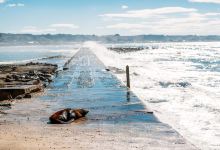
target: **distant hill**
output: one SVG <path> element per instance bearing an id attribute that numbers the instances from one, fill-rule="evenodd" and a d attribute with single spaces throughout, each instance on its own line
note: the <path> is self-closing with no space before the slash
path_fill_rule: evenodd
<path id="1" fill-rule="evenodd" d="M 159 35 L 147 35 L 127 36 L 120 36 L 119 34 L 102 36 L 92 35 L 81 35 L 61 34 L 54 34 L 56 35 L 48 34 L 41 35 L 23 34 L 14 34 L 0 33 L 0 44 L 3 45 L 7 44 L 5 45 L 11 44 L 9 45 L 26 44 L 53 44 L 77 42 L 93 41 L 97 41 L 105 43 L 111 43 L 140 42 L 185 42 L 183 41 L 189 42 L 210 41 L 220 41 L 220 36 L 215 35 L 205 36 L 187 35 L 183 36 Z"/>

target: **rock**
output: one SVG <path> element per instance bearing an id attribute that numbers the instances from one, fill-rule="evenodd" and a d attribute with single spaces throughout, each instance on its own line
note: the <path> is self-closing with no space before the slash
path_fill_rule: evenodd
<path id="1" fill-rule="evenodd" d="M 52 75 L 50 74 L 44 74 L 43 76 L 47 78 L 52 78 Z"/>
<path id="2" fill-rule="evenodd" d="M 11 79 L 12 79 L 12 76 L 11 75 L 7 75 L 6 78 Z"/>
<path id="3" fill-rule="evenodd" d="M 30 70 L 28 74 L 31 76 L 36 76 L 37 75 L 37 71 L 35 70 L 31 70 L 31 72 Z"/>
<path id="4" fill-rule="evenodd" d="M 42 81 L 46 81 L 47 79 L 45 77 L 41 76 L 39 76 L 39 79 Z"/>
<path id="5" fill-rule="evenodd" d="M 24 82 L 28 82 L 32 80 L 30 79 L 20 79 L 19 81 Z"/>
<path id="6" fill-rule="evenodd" d="M 29 92 L 28 94 L 24 94 L 26 95 L 22 98 L 32 98 L 32 96 Z"/>
<path id="7" fill-rule="evenodd" d="M 53 124 L 67 124 L 72 122 L 80 118 L 85 117 L 85 116 L 89 111 L 82 109 L 76 109 L 66 108 L 68 109 L 61 110 L 55 113 L 49 117 L 50 122 Z"/>
<path id="8" fill-rule="evenodd" d="M 121 52 L 127 53 L 125 52 L 141 51 L 139 50 L 150 49 L 148 47 L 109 47 L 111 48 L 107 48 L 114 51 L 122 53 Z"/>
<path id="9" fill-rule="evenodd" d="M 150 114 L 153 114 L 153 111 L 149 111 L 146 113 Z"/>
<path id="10" fill-rule="evenodd" d="M 139 76 L 139 74 L 135 72 L 134 71 L 133 75 L 138 76 Z"/>
<path id="11" fill-rule="evenodd" d="M 2 103 L 4 104 L 0 104 L 1 107 L 11 107 L 11 104 L 9 103 Z"/>
<path id="12" fill-rule="evenodd" d="M 24 98 L 24 95 L 19 95 L 14 99 L 18 99 L 19 100 Z"/>
<path id="13" fill-rule="evenodd" d="M 30 75 L 27 74 L 23 77 L 26 79 L 31 79 Z"/>
<path id="14" fill-rule="evenodd" d="M 18 80 L 19 80 L 20 76 L 15 74 L 13 74 L 12 77 L 13 79 Z"/>
<path id="15" fill-rule="evenodd" d="M 189 86 L 191 86 L 191 83 L 187 82 L 175 82 L 177 83 L 171 82 L 159 82 L 160 86 L 164 88 L 168 88 L 170 86 L 174 86 L 178 87 L 187 88 Z"/>
<path id="16" fill-rule="evenodd" d="M 5 81 L 6 82 L 10 82 L 13 81 L 9 78 L 6 78 Z"/>
<path id="17" fill-rule="evenodd" d="M 181 87 L 185 88 L 192 85 L 190 84 L 192 83 L 187 82 L 179 82 L 175 84 L 179 87 Z"/>
<path id="18" fill-rule="evenodd" d="M 21 99 L 23 98 L 25 94 L 31 93 L 38 92 L 42 90 L 42 86 L 40 85 L 21 85 L 23 86 L 16 87 L 12 87 L 0 88 L 0 100 L 6 100 L 15 98 L 16 99 Z"/>
<path id="19" fill-rule="evenodd" d="M 47 85 L 45 82 L 43 85 L 46 89 Z"/>
<path id="20" fill-rule="evenodd" d="M 40 84 L 40 80 L 33 80 L 32 83 L 33 85 L 37 85 Z"/>
<path id="21" fill-rule="evenodd" d="M 106 68 L 106 71 L 110 71 L 110 69 Z"/>
<path id="22" fill-rule="evenodd" d="M 18 68 L 15 66 L 13 68 L 12 66 L 12 71 L 14 71 Z"/>
<path id="23" fill-rule="evenodd" d="M 3 115 L 7 114 L 7 113 L 0 111 L 0 114 L 4 114 Z"/>
<path id="24" fill-rule="evenodd" d="M 53 80 L 50 78 L 48 78 L 48 82 L 52 82 Z"/>

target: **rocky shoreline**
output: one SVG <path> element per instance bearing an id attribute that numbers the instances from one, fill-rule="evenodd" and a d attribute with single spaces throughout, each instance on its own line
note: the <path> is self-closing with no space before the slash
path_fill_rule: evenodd
<path id="1" fill-rule="evenodd" d="M 16 99 L 31 98 L 33 93 L 39 92 L 43 90 L 53 79 L 58 67 L 57 65 L 45 63 L 37 63 L 29 62 L 31 63 L 23 64 L 4 65 L 0 65 L 0 101 L 11 100 Z"/>
<path id="2" fill-rule="evenodd" d="M 133 52 L 140 51 L 145 49 L 149 49 L 149 47 L 108 47 L 109 50 L 115 51 L 119 53 Z"/>

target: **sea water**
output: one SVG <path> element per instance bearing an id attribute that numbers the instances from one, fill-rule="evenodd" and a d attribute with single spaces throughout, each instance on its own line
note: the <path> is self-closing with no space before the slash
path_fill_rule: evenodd
<path id="1" fill-rule="evenodd" d="M 52 63 L 56 64 L 61 65 L 70 57 L 77 51 L 81 45 L 76 44 L 74 45 L 40 45 L 24 46 L 26 45 L 20 46 L 0 46 L 0 64 L 14 64 L 18 63 L 35 62 L 45 62 Z"/>

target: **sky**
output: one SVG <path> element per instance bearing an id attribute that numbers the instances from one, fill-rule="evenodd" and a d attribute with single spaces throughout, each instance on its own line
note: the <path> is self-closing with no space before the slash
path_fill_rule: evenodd
<path id="1" fill-rule="evenodd" d="M 0 33 L 20 33 L 43 34 L 56 34 L 60 33 L 69 34 L 89 34 L 104 35 L 115 34 L 128 35 L 151 34 L 180 35 L 220 35 L 220 0 L 0 0 Z"/>

